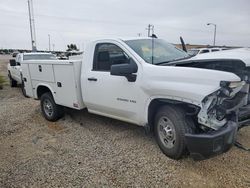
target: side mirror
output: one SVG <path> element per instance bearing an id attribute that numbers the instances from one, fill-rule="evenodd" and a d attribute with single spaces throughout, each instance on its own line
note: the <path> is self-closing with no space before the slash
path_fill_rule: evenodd
<path id="1" fill-rule="evenodd" d="M 137 75 L 136 75 L 132 73 L 136 73 L 138 71 L 138 67 L 136 63 L 130 58 L 128 64 L 121 64 L 113 65 L 111 66 L 111 70 L 110 74 L 113 75 L 118 76 L 122 76 L 126 77 L 129 82 L 135 82 L 136 80 Z"/>
<path id="2" fill-rule="evenodd" d="M 10 66 L 16 66 L 16 62 L 15 59 L 10 59 L 9 63 L 10 61 Z"/>

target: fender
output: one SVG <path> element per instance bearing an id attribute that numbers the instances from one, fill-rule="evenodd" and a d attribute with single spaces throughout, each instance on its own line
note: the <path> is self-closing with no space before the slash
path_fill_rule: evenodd
<path id="1" fill-rule="evenodd" d="M 179 97 L 170 96 L 164 95 L 165 96 L 161 95 L 155 95 L 157 96 L 152 96 L 147 99 L 145 104 L 144 111 L 144 116 L 142 121 L 144 126 L 149 123 L 148 120 L 148 110 L 150 105 L 153 100 L 158 99 L 163 99 L 163 100 L 165 99 L 171 101 L 176 101 L 186 103 L 197 106 L 198 107 L 202 107 L 201 103 L 187 99 Z"/>
<path id="2" fill-rule="evenodd" d="M 37 96 L 38 89 L 40 86 L 47 87 L 50 91 L 52 94 L 54 98 L 55 99 L 56 99 L 55 95 L 56 93 L 49 84 L 43 83 L 39 83 L 35 88 L 35 97 L 33 98 L 38 99 L 38 94 Z"/>

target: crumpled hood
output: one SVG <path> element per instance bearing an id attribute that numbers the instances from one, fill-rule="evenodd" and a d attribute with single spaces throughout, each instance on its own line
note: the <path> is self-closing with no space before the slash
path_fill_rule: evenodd
<path id="1" fill-rule="evenodd" d="M 234 49 L 221 51 L 209 53 L 199 54 L 195 56 L 190 59 L 189 60 L 210 59 L 231 59 L 244 61 L 243 62 L 247 65 L 245 66 L 250 67 L 250 48 L 241 48 L 237 49 Z"/>
<path id="2" fill-rule="evenodd" d="M 151 96 L 163 97 L 176 100 L 180 100 L 195 104 L 200 105 L 202 100 L 208 95 L 214 92 L 220 88 L 220 81 L 240 81 L 240 78 L 236 75 L 232 73 L 220 71 L 204 69 L 196 68 L 185 67 L 165 66 L 159 66 L 147 64 L 148 65 L 143 66 L 143 90 Z"/>

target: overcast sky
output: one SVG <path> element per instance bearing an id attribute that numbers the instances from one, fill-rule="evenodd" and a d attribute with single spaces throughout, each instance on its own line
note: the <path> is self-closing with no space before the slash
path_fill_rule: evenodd
<path id="1" fill-rule="evenodd" d="M 51 34 L 51 44 L 55 44 L 55 50 L 65 50 L 68 43 L 76 43 L 81 50 L 88 40 L 98 37 L 137 36 L 140 32 L 143 37 L 147 35 L 146 27 L 149 23 L 154 25 L 156 35 L 161 38 L 173 43 L 179 43 L 179 37 L 182 35 L 186 43 L 195 44 L 212 44 L 214 27 L 205 25 L 209 22 L 217 23 L 217 37 L 216 44 L 223 45 L 250 46 L 250 0 L 33 0 L 34 8 L 36 32 L 37 44 L 37 49 L 48 49 L 48 34 Z M 0 0 L 0 48 L 22 48 L 31 49 L 31 44 L 28 15 L 28 7 L 27 0 Z"/>

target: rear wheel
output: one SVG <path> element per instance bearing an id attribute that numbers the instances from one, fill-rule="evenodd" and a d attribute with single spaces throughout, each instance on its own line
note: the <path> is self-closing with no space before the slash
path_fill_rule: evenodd
<path id="1" fill-rule="evenodd" d="M 27 94 L 26 93 L 25 87 L 22 75 L 21 76 L 21 81 L 22 79 L 21 87 L 22 93 L 24 97 L 28 98 Z"/>
<path id="2" fill-rule="evenodd" d="M 155 117 L 155 121 L 154 130 L 157 142 L 160 148 L 164 154 L 173 159 L 180 159 L 183 155 L 187 153 L 186 143 L 185 138 L 185 133 L 190 132 L 188 133 L 192 132 L 192 130 L 189 124 L 190 124 L 190 119 L 187 119 L 183 110 L 180 108 L 173 106 L 162 106 L 164 107 L 160 108 Z"/>
<path id="3" fill-rule="evenodd" d="M 22 82 L 21 87 L 22 93 L 24 97 L 28 98 L 28 96 L 27 96 L 24 84 L 24 82 Z"/>
<path id="4" fill-rule="evenodd" d="M 14 80 L 11 76 L 10 71 L 8 75 L 10 84 L 11 87 L 16 87 L 17 85 L 17 81 Z"/>
<path id="5" fill-rule="evenodd" d="M 51 93 L 47 92 L 48 93 L 44 93 L 41 97 L 41 108 L 43 115 L 47 120 L 52 121 L 56 121 L 64 115 L 64 110 L 62 106 L 56 104 Z"/>

